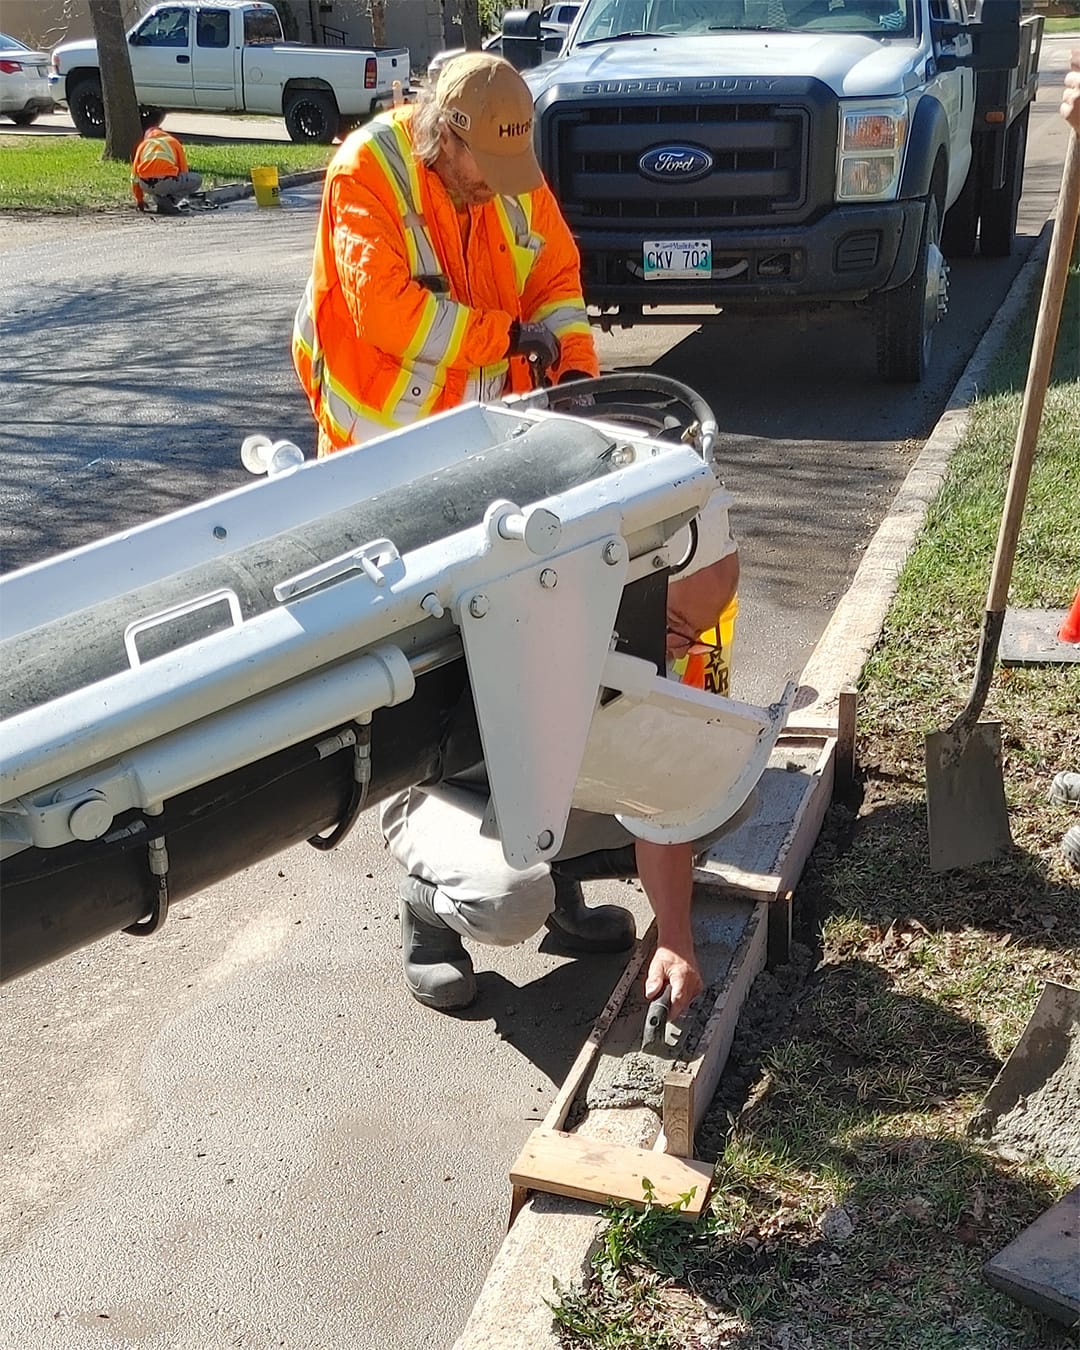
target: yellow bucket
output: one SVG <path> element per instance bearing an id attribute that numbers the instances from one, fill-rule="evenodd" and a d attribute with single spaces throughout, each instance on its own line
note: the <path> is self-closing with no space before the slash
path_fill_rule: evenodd
<path id="1" fill-rule="evenodd" d="M 276 166 L 261 165 L 252 167 L 250 174 L 256 200 L 259 207 L 279 207 L 280 203 L 278 170 Z"/>

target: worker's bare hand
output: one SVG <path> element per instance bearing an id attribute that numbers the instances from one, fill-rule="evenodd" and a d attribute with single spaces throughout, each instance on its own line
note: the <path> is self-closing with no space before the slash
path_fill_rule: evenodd
<path id="1" fill-rule="evenodd" d="M 696 959 L 692 953 L 688 956 L 667 946 L 658 944 L 650 964 L 645 985 L 645 998 L 650 1001 L 659 997 L 666 984 L 671 986 L 671 1002 L 669 1016 L 674 1020 L 681 1016 L 703 989 L 703 983 Z"/>

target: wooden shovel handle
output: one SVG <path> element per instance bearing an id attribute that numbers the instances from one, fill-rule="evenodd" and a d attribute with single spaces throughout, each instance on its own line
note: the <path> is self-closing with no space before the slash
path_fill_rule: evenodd
<path id="1" fill-rule="evenodd" d="M 995 554 L 987 602 L 988 612 L 1003 612 L 1006 606 L 1019 531 L 1055 348 L 1080 205 L 1080 135 L 1070 134 L 1028 373 L 1004 508 Z"/>

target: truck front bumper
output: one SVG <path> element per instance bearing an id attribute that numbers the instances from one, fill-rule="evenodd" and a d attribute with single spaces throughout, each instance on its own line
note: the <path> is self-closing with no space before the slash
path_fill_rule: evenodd
<path id="1" fill-rule="evenodd" d="M 575 231 L 582 256 L 582 271 L 586 303 L 597 308 L 657 306 L 715 306 L 726 310 L 797 307 L 858 300 L 905 283 L 914 270 L 925 210 L 924 200 L 836 207 L 811 224 L 796 227 L 714 231 L 706 229 L 666 228 L 661 220 L 635 231 L 586 229 Z M 712 275 L 685 280 L 645 279 L 643 264 L 643 240 L 696 240 L 708 237 L 712 240 Z"/>

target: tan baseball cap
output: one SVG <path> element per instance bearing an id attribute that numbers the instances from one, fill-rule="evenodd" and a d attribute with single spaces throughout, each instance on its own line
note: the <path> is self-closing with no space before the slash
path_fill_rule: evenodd
<path id="1" fill-rule="evenodd" d="M 532 147 L 533 103 L 530 91 L 518 72 L 507 61 L 486 52 L 468 52 L 447 62 L 436 81 L 435 101 L 450 127 L 467 146 L 490 189 L 498 195 L 519 195 L 539 188 L 544 180 Z"/>

